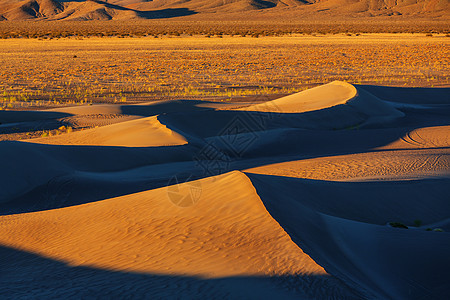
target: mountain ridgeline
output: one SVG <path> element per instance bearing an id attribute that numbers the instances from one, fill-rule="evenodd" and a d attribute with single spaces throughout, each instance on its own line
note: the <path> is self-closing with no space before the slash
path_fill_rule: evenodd
<path id="1" fill-rule="evenodd" d="M 382 17 L 411 16 L 422 17 L 449 18 L 449 0 L 211 0 L 155 0 L 151 1 L 135 0 L 76 0 L 72 1 L 42 0 L 0 0 L 0 20 L 70 20 L 74 21 L 105 20 L 161 19 L 179 17 L 202 16 L 206 18 L 219 15 L 225 18 L 229 16 L 234 19 L 250 19 L 254 16 L 281 17 L 285 16 L 299 19 L 324 18 Z"/>

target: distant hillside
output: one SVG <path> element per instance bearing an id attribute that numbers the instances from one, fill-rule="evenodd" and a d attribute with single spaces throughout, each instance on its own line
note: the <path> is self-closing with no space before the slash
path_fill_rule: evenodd
<path id="1" fill-rule="evenodd" d="M 211 0 L 155 0 L 151 1 L 133 0 L 108 0 L 104 1 L 94 0 L 81 1 L 31 0 L 0 0 L 0 20 L 105 20 L 156 19 L 187 16 L 192 15 L 208 15 L 220 13 L 220 17 L 231 15 L 235 18 L 250 18 L 261 13 L 268 16 L 285 16 L 303 18 L 326 17 L 345 17 L 349 18 L 362 17 L 391 16 L 448 17 L 450 9 L 449 0 Z"/>

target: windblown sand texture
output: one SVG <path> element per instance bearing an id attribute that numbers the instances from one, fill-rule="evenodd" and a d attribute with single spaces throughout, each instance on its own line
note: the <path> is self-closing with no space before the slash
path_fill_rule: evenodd
<path id="1" fill-rule="evenodd" d="M 135 105 L 93 105 L 37 111 L 0 111 L 1 126 L 17 126 L 64 117 L 91 122 L 93 115 L 124 115 L 104 126 L 22 141 L 0 141 L 0 298 L 52 298 L 121 297 L 149 298 L 340 299 L 444 299 L 450 295 L 450 201 L 450 89 L 402 88 L 360 85 L 336 81 L 302 92 L 267 102 L 244 106 L 193 101 L 168 101 Z M 409 229 L 390 227 L 389 222 L 403 223 Z"/>

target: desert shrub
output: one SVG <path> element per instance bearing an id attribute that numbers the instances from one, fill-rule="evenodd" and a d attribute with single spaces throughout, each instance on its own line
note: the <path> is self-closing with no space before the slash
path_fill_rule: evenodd
<path id="1" fill-rule="evenodd" d="M 443 232 L 445 231 L 441 228 L 433 228 L 435 229 L 430 228 L 426 228 L 426 231 L 442 232 Z"/>
<path id="2" fill-rule="evenodd" d="M 389 224 L 391 227 L 398 228 L 408 229 L 408 227 L 402 223 L 398 222 L 389 222 Z"/>

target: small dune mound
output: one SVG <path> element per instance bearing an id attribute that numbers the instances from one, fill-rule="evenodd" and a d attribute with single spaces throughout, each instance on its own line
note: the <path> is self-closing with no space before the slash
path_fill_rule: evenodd
<path id="1" fill-rule="evenodd" d="M 343 82 L 336 81 L 331 83 L 292 95 L 263 103 L 239 108 L 223 109 L 212 111 L 194 111 L 187 113 L 179 112 L 160 116 L 161 122 L 179 130 L 192 137 L 205 138 L 209 137 L 239 134 L 241 139 L 248 139 L 245 135 L 249 133 L 253 135 L 257 132 L 267 132 L 273 130 L 283 130 L 295 128 L 313 130 L 336 130 L 371 127 L 382 127 L 391 126 L 393 122 L 404 116 L 404 113 L 398 110 L 387 102 L 382 100 L 363 90 L 359 90 L 353 85 Z"/>
<path id="2" fill-rule="evenodd" d="M 27 140 L 27 142 L 44 144 L 65 145 L 80 145 L 103 146 L 141 147 L 169 146 L 182 145 L 186 144 L 187 140 L 181 135 L 171 130 L 159 122 L 156 116 L 139 119 L 87 130 L 70 133 L 64 133 L 60 135 Z"/>
<path id="3" fill-rule="evenodd" d="M 246 111 L 272 112 L 277 113 L 301 113 L 323 109 L 338 105 L 343 104 L 357 96 L 357 91 L 354 86 L 345 82 L 335 81 L 328 84 L 323 85 L 281 98 L 264 103 L 250 106 L 240 109 Z"/>
<path id="4" fill-rule="evenodd" d="M 272 113 L 283 114 L 301 114 L 305 113 L 315 124 L 310 124 L 311 128 L 326 129 L 330 124 L 335 128 L 354 126 L 367 126 L 377 124 L 389 123 L 405 115 L 386 102 L 374 96 L 365 90 L 359 89 L 349 83 L 338 81 L 333 82 L 298 93 L 264 103 L 250 106 L 239 109 L 243 111 Z"/>
<path id="5" fill-rule="evenodd" d="M 426 148 L 446 148 L 450 147 L 450 126 L 446 125 L 447 126 L 435 126 L 415 129 L 406 133 L 403 137 L 385 146 L 379 148 L 390 149 L 401 149 L 405 148 L 409 149 Z"/>

